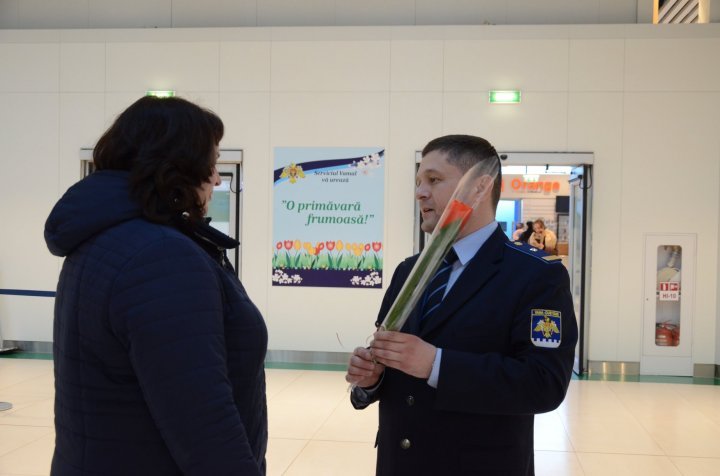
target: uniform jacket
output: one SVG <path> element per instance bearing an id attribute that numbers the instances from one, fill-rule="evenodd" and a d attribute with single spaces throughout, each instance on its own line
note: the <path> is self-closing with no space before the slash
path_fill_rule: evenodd
<path id="1" fill-rule="evenodd" d="M 525 476 L 534 474 L 533 441 L 534 414 L 553 410 L 563 401 L 571 377 L 577 333 L 568 275 L 561 262 L 528 247 L 511 243 L 498 228 L 469 262 L 428 323 L 420 330 L 416 315 L 412 314 L 402 331 L 417 335 L 443 350 L 437 389 L 430 387 L 425 380 L 412 377 L 393 369 L 386 369 L 378 391 L 365 401 L 354 392 L 351 397 L 355 408 L 363 408 L 379 398 L 379 430 L 377 440 L 377 474 L 382 476 L 425 475 L 476 475 Z M 417 259 L 415 255 L 399 265 L 384 298 L 377 323 L 382 321 Z M 543 329 L 551 338 L 545 339 Z"/>
<path id="2" fill-rule="evenodd" d="M 100 170 L 70 188 L 53 209 L 46 223 L 45 239 L 52 254 L 65 257 L 57 289 L 54 325 L 55 401 L 56 446 L 51 469 L 52 475 L 257 475 L 264 474 L 267 433 L 264 364 L 268 336 L 263 319 L 224 257 L 224 249 L 238 243 L 204 224 L 184 229 L 154 224 L 142 218 L 138 205 L 129 198 L 127 172 Z"/>

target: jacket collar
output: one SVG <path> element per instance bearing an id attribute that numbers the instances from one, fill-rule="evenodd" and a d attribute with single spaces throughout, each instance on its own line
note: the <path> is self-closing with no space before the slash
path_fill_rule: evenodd
<path id="1" fill-rule="evenodd" d="M 193 239 L 204 247 L 219 251 L 223 251 L 236 248 L 240 245 L 239 241 L 214 228 L 210 224 L 211 218 L 208 217 L 199 222 L 191 222 L 184 217 L 179 217 L 179 228 Z"/>

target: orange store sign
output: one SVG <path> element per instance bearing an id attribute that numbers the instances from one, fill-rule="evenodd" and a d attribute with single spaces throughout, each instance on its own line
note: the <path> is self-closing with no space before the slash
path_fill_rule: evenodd
<path id="1" fill-rule="evenodd" d="M 560 190 L 560 182 L 556 181 L 543 181 L 541 180 L 529 182 L 519 177 L 515 177 L 510 180 L 509 186 L 511 191 L 516 192 L 543 193 L 558 193 Z M 507 186 L 505 179 L 502 179 L 501 191 L 505 191 Z"/>

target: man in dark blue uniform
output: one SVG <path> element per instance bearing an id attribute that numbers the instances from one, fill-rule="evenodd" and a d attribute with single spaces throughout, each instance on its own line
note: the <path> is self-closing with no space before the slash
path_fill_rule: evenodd
<path id="1" fill-rule="evenodd" d="M 568 275 L 560 260 L 522 243 L 509 242 L 494 219 L 500 192 L 500 162 L 493 145 L 480 137 L 455 135 L 436 138 L 425 147 L 416 180 L 416 197 L 421 207 L 424 232 L 432 232 L 462 175 L 479 161 L 488 161 L 497 171 L 492 194 L 488 194 L 470 218 L 446 259 L 447 283 L 438 287 L 431 281 L 426 292 L 439 292 L 439 305 L 427 308 L 432 298 L 425 295 L 400 332 L 377 331 L 370 349 L 355 348 L 345 379 L 354 385 L 350 401 L 359 410 L 379 400 L 379 417 L 377 475 L 480 475 L 525 476 L 534 474 L 533 430 L 534 414 L 552 411 L 564 400 L 571 376 L 577 332 Z M 382 322 L 418 257 L 413 255 L 398 266 L 383 301 L 376 326 Z"/>

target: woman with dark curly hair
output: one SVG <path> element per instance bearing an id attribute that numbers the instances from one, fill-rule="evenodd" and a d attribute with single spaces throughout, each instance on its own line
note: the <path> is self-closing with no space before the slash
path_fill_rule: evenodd
<path id="1" fill-rule="evenodd" d="M 267 346 L 267 331 L 262 316 L 249 299 L 224 251 L 238 246 L 238 242 L 209 226 L 205 217 L 214 186 L 221 183 L 216 168 L 219 143 L 223 135 L 223 123 L 215 114 L 183 99 L 143 97 L 127 108 L 97 142 L 93 157 L 96 171 L 70 188 L 53 208 L 45 226 L 45 240 L 51 252 L 64 259 L 56 295 L 54 333 L 56 446 L 51 469 L 52 475 L 264 475 L 267 432 L 264 362 Z"/>

